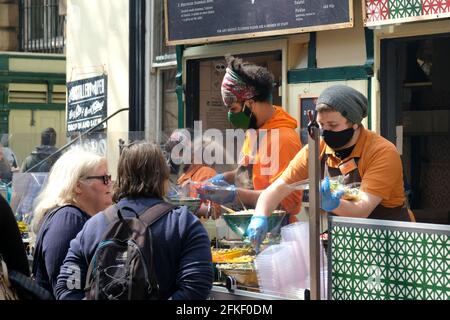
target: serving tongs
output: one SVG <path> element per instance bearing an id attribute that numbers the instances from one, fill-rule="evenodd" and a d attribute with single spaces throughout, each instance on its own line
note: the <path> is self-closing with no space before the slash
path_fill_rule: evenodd
<path id="1" fill-rule="evenodd" d="M 221 205 L 219 206 L 228 212 L 228 213 L 233 214 L 236 212 L 230 208 L 227 207 L 223 205 Z"/>

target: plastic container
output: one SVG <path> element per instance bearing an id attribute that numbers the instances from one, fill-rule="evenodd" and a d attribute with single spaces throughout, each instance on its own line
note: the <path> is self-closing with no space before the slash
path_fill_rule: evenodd
<path id="1" fill-rule="evenodd" d="M 298 294 L 305 288 L 302 281 L 302 275 L 298 272 L 299 262 L 295 255 L 296 248 L 293 243 L 285 242 L 278 245 L 272 245 L 266 249 L 255 258 L 255 267 L 257 271 L 259 284 L 262 291 L 266 293 L 276 294 L 291 298 L 298 298 Z"/>

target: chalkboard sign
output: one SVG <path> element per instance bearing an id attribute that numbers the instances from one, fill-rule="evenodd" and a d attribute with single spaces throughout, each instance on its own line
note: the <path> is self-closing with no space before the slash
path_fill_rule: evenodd
<path id="1" fill-rule="evenodd" d="M 75 132 L 83 132 L 99 124 L 104 119 L 107 117 L 107 75 L 102 75 L 96 77 L 74 81 L 67 84 L 68 90 L 67 130 L 68 134 Z M 104 124 L 98 128 L 101 129 L 106 128 L 106 124 Z"/>
<path id="2" fill-rule="evenodd" d="M 350 27 L 353 27 L 353 0 L 165 0 L 166 37 L 168 45 L 188 44 L 266 36 Z"/>
<path id="3" fill-rule="evenodd" d="M 302 145 L 304 145 L 308 143 L 308 136 L 307 127 L 309 122 L 308 113 L 309 110 L 315 111 L 316 104 L 318 96 L 304 97 L 306 96 L 300 96 L 299 98 L 300 114 L 300 121 L 301 139 Z"/>

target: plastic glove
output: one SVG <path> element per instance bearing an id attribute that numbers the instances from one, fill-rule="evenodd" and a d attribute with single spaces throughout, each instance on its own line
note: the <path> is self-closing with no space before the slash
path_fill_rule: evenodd
<path id="1" fill-rule="evenodd" d="M 207 180 L 207 182 L 209 182 L 215 185 L 223 186 L 227 186 L 230 184 L 228 183 L 227 183 L 223 174 L 218 174 L 213 177 Z"/>
<path id="2" fill-rule="evenodd" d="M 340 190 L 334 193 L 331 191 L 329 178 L 325 176 L 325 178 L 321 183 L 321 208 L 326 211 L 331 212 L 336 209 L 339 205 L 340 203 L 340 199 L 344 193 L 344 191 Z"/>
<path id="3" fill-rule="evenodd" d="M 259 253 L 259 248 L 265 237 L 268 230 L 268 218 L 265 216 L 252 216 L 252 217 L 246 232 L 248 237 L 251 242 L 254 249 L 256 253 Z"/>
<path id="4" fill-rule="evenodd" d="M 172 198 L 177 196 L 178 194 L 177 192 L 173 190 L 169 190 L 168 194 L 167 192 L 167 197 Z"/>
<path id="5" fill-rule="evenodd" d="M 236 186 L 227 184 L 223 186 L 209 185 L 203 185 L 197 188 L 197 192 L 201 200 L 205 201 L 206 200 L 221 204 L 231 203 L 235 201 L 236 197 Z"/>

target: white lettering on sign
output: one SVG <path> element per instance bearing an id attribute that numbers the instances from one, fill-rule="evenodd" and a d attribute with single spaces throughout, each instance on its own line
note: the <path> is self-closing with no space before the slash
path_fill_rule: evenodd
<path id="1" fill-rule="evenodd" d="M 95 96 L 104 95 L 105 91 L 105 83 L 104 79 L 100 79 L 93 82 L 90 82 L 72 87 L 69 92 L 69 104 L 75 101 L 79 101 L 91 98 Z"/>

